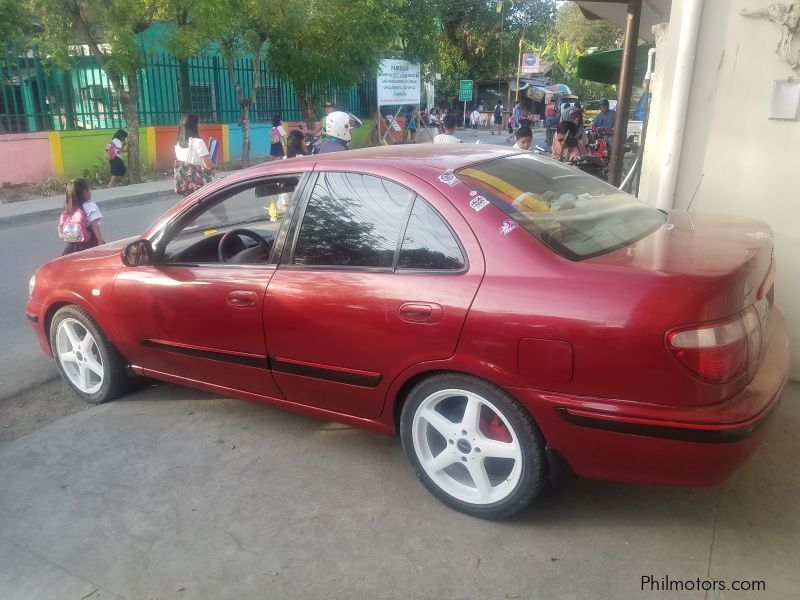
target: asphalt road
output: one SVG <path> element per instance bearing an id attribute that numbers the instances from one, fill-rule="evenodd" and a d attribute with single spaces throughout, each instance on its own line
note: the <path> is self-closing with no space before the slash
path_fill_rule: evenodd
<path id="1" fill-rule="evenodd" d="M 56 223 L 42 223 L 20 227 L 3 229 L 2 234 L 4 249 L 3 258 L 0 262 L 0 324 L 3 334 L 0 338 L 0 399 L 55 377 L 57 372 L 53 361 L 42 353 L 24 315 L 24 308 L 27 301 L 29 279 L 40 265 L 60 255 L 64 246 L 56 231 Z M 107 211 L 104 215 L 102 226 L 105 239 L 110 241 L 139 234 L 177 201 L 177 197 L 164 201 Z"/>

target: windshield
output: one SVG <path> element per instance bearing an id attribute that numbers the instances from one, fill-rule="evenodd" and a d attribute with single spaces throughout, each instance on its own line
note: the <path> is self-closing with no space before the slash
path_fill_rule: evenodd
<path id="1" fill-rule="evenodd" d="M 531 153 L 511 155 L 464 168 L 457 172 L 459 179 L 482 195 L 547 246 L 562 256 L 571 260 L 580 260 L 604 254 L 638 241 L 663 225 L 666 220 L 666 215 L 600 180 L 585 174 L 574 168 Z"/>

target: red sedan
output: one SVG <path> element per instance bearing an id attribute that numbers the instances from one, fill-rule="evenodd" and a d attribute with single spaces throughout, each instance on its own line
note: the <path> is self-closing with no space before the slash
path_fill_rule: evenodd
<path id="1" fill-rule="evenodd" d="M 469 514 L 493 519 L 525 508 L 555 474 L 566 468 L 581 477 L 688 486 L 717 485 L 745 460 L 766 433 L 764 425 L 779 402 L 788 372 L 788 344 L 783 317 L 773 305 L 772 235 L 766 224 L 741 218 L 658 211 L 592 177 L 540 156 L 493 147 L 416 145 L 354 151 L 269 163 L 217 181 L 180 203 L 141 236 L 56 259 L 36 272 L 26 312 L 43 350 L 53 355 L 66 382 L 89 403 L 112 400 L 142 376 L 180 383 L 400 436 L 409 460 L 423 484 L 446 504 Z"/>

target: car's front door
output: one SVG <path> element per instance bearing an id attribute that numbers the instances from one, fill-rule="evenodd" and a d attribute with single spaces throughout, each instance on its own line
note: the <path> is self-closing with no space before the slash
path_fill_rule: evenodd
<path id="1" fill-rule="evenodd" d="M 281 263 L 270 282 L 265 302 L 265 328 L 270 364 L 279 387 L 290 401 L 370 419 L 380 415 L 388 386 L 402 370 L 424 361 L 449 358 L 454 353 L 463 323 L 484 272 L 480 251 L 470 263 L 463 247 L 440 214 L 408 188 L 381 177 L 345 172 L 323 172 L 318 175 L 302 213 L 298 215 Z M 452 218 L 462 220 L 461 235 L 472 236 L 457 211 L 441 197 Z M 473 237 L 467 245 L 476 247 Z"/>
<path id="2" fill-rule="evenodd" d="M 217 193 L 221 197 L 207 199 L 192 213 L 181 219 L 161 243 L 156 264 L 123 268 L 114 283 L 114 302 L 125 355 L 131 363 L 161 377 L 187 383 L 197 382 L 260 395 L 281 398 L 281 394 L 269 372 L 263 326 L 264 293 L 276 269 L 269 259 L 270 244 L 277 234 L 292 191 L 292 180 L 289 176 L 276 185 L 274 180 L 257 180 Z M 243 230 L 227 236 L 220 258 L 220 241 L 227 232 Z"/>

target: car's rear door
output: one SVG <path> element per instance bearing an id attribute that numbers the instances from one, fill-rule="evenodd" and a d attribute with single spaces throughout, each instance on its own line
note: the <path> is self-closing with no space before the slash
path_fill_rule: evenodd
<path id="1" fill-rule="evenodd" d="M 455 229 L 432 205 L 413 190 L 407 180 L 403 186 L 388 177 L 349 172 L 320 171 L 307 200 L 298 213 L 280 265 L 269 283 L 265 303 L 265 330 L 270 363 L 276 382 L 290 401 L 371 419 L 380 415 L 388 386 L 404 369 L 421 362 L 452 357 L 468 310 L 483 276 L 483 261 L 473 236 L 460 214 L 436 191 L 417 180 L 413 184 L 415 190 L 426 189 L 449 219 L 455 220 Z M 461 237 L 473 251 L 468 255 Z"/>

